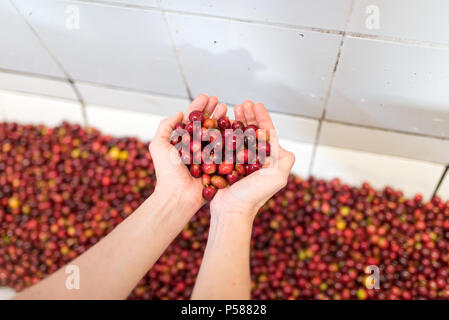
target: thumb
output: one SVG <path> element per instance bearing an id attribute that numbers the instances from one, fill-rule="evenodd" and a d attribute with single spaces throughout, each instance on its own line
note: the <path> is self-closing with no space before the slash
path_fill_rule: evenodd
<path id="1" fill-rule="evenodd" d="M 171 117 L 165 119 L 161 121 L 154 137 L 153 141 L 156 142 L 162 142 L 166 143 L 168 142 L 176 124 L 182 121 L 183 117 L 183 113 L 181 112 L 177 112 L 176 114 Z"/>

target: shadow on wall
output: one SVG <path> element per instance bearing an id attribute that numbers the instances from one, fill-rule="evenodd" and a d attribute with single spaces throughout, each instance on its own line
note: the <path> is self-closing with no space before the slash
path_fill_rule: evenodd
<path id="1" fill-rule="evenodd" d="M 243 49 L 233 50 L 223 53 L 215 53 L 188 45 L 180 47 L 181 59 L 192 94 L 195 96 L 203 92 L 215 95 L 222 101 L 231 104 L 237 104 L 249 99 L 262 102 L 266 105 L 268 109 L 276 112 L 309 116 L 314 117 L 321 117 L 323 97 L 302 88 L 300 83 L 285 84 L 287 77 L 282 74 L 287 71 L 290 75 L 295 72 L 302 75 L 301 82 L 306 82 L 309 75 L 317 74 L 312 70 L 293 70 L 287 65 L 281 70 L 269 70 L 266 65 L 255 60 L 247 50 Z M 327 90 L 328 81 L 322 81 Z"/>

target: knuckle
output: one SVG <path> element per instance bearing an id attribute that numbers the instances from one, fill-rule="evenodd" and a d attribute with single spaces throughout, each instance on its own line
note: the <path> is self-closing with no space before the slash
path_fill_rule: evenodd
<path id="1" fill-rule="evenodd" d="M 168 118 L 164 118 L 160 123 L 159 127 L 164 127 L 168 125 L 170 120 Z"/>
<path id="2" fill-rule="evenodd" d="M 295 154 L 291 152 L 287 153 L 289 154 L 289 159 L 292 165 L 295 161 L 296 159 L 296 158 Z"/>

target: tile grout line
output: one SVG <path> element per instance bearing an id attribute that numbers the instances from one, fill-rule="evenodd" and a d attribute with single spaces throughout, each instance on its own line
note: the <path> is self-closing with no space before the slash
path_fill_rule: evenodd
<path id="1" fill-rule="evenodd" d="M 104 0 L 74 0 L 72 1 L 88 4 L 106 5 L 131 9 L 137 9 L 149 11 L 162 11 L 168 13 L 205 18 L 210 18 L 228 21 L 255 24 L 267 26 L 279 27 L 297 30 L 315 32 L 325 34 L 344 35 L 361 39 L 365 39 L 383 41 L 394 43 L 413 45 L 413 46 L 428 47 L 444 49 L 449 49 L 449 43 L 437 42 L 431 41 L 417 40 L 399 37 L 369 34 L 365 33 L 346 31 L 347 25 L 345 25 L 344 30 L 330 29 L 300 25 L 295 25 L 276 22 L 271 22 L 224 16 L 220 16 L 209 14 L 172 9 L 168 9 L 161 7 L 155 7 L 147 5 L 128 4 Z M 350 10 L 352 11 L 354 6 L 351 0 Z"/>
<path id="2" fill-rule="evenodd" d="M 353 38 L 358 38 L 366 40 L 374 40 L 401 44 L 406 45 L 410 45 L 419 47 L 423 47 L 443 49 L 449 49 L 449 44 L 430 41 L 418 40 L 382 35 L 376 35 L 357 32 L 346 32 L 346 35 Z"/>
<path id="3" fill-rule="evenodd" d="M 65 82 L 67 81 L 67 79 L 59 77 L 43 74 L 34 73 L 20 70 L 7 69 L 7 68 L 0 67 L 0 72 L 11 74 L 15 75 L 32 77 L 37 79 L 46 80 L 56 81 Z"/>
<path id="4" fill-rule="evenodd" d="M 169 22 L 168 21 L 165 11 L 160 5 L 160 0 L 156 0 L 159 6 L 161 11 L 162 17 L 166 26 L 167 32 L 169 36 L 170 40 L 172 44 L 173 53 L 174 53 L 178 68 L 179 71 L 183 80 L 188 98 L 193 102 L 193 98 L 191 90 L 182 64 L 178 49 L 176 44 L 175 39 L 171 31 Z"/>
<path id="5" fill-rule="evenodd" d="M 435 139 L 445 141 L 449 140 L 449 137 L 445 137 L 437 136 L 431 134 L 421 133 L 411 132 L 394 129 L 388 128 L 377 127 L 369 125 L 360 124 L 347 122 L 338 120 L 327 119 L 323 119 L 324 123 L 325 122 L 347 126 L 366 129 L 373 130 L 382 131 L 384 132 L 400 134 L 413 136 L 417 137 Z"/>
<path id="6" fill-rule="evenodd" d="M 442 162 L 434 160 L 422 159 L 401 155 L 395 154 L 362 149 L 324 143 L 319 144 L 323 146 L 341 149 L 374 154 L 372 155 L 387 156 L 401 158 L 408 160 L 427 162 L 432 164 L 444 166 L 449 164 L 446 162 Z M 13 90 L 5 89 L 0 88 L 0 92 L 8 92 L 21 94 L 29 96 L 39 97 L 43 97 L 49 99 L 60 101 L 72 102 L 77 100 L 69 98 L 63 97 L 59 97 L 48 95 L 32 93 L 24 91 Z M 116 107 L 105 105 L 95 105 L 106 109 L 110 109 L 127 112 L 133 112 L 142 113 L 147 115 L 162 116 L 166 116 L 152 112 L 148 113 L 143 111 L 132 110 L 125 108 Z M 291 118 L 297 118 L 294 120 L 311 120 L 300 116 L 292 115 L 287 116 Z M 313 145 L 313 143 L 302 140 L 290 139 L 294 142 L 304 143 L 306 144 Z M 3 119 L 2 116 L 2 111 L 0 108 L 0 121 L 2 120 L 7 121 L 6 117 L 3 113 Z M 285 115 L 277 112 L 272 112 L 273 114 L 280 115 Z M 405 134 L 410 136 L 417 137 L 417 135 L 411 134 Z M 348 124 L 356 127 L 363 128 L 356 125 Z M 332 122 L 344 125 L 344 123 Z M 449 140 L 449 139 L 439 139 L 445 141 Z"/>
<path id="7" fill-rule="evenodd" d="M 443 137 L 430 134 L 405 131 L 396 129 L 379 127 L 364 124 L 354 123 L 339 120 L 327 119 L 322 119 L 325 122 L 360 128 L 400 134 L 418 137 L 434 139 L 445 141 L 449 140 L 449 137 Z M 88 85 L 103 89 L 114 90 L 118 90 L 133 94 L 152 95 L 162 98 L 187 99 L 185 96 L 176 96 L 157 92 L 126 88 L 86 81 L 79 81 L 75 80 L 75 86 L 76 83 Z M 27 77 L 28 76 L 37 79 L 50 80 L 52 81 L 67 82 L 66 79 L 26 72 L 0 68 L 0 72 Z M 73 99 L 69 98 L 54 96 L 40 93 L 36 93 L 14 89 L 6 89 L 0 88 L 0 90 L 32 95 L 41 96 L 48 98 L 63 99 L 63 100 L 74 101 Z M 314 121 L 318 121 L 321 119 L 303 114 L 296 114 L 287 112 L 273 111 L 269 111 L 275 114 L 290 117 Z M 223 101 L 225 103 L 229 106 L 233 107 L 235 104 Z"/>
<path id="8" fill-rule="evenodd" d="M 114 7 L 122 7 L 130 9 L 137 9 L 149 11 L 161 11 L 165 13 L 169 13 L 173 14 L 216 19 L 229 21 L 246 23 L 280 27 L 321 33 L 330 34 L 340 35 L 344 32 L 339 30 L 333 29 L 329 29 L 317 27 L 312 27 L 300 25 L 295 25 L 276 22 L 271 22 L 241 18 L 232 17 L 209 14 L 172 9 L 167 9 L 160 5 L 156 7 L 148 5 L 128 4 L 115 2 L 111 1 L 95 0 L 74 0 L 72 1 L 88 4 L 93 4 L 108 5 Z"/>
<path id="9" fill-rule="evenodd" d="M 104 5 L 114 7 L 120 7 L 130 9 L 139 9 L 149 11 L 161 11 L 162 7 L 158 6 L 160 5 L 154 6 L 143 4 L 128 3 L 122 2 L 117 2 L 113 0 L 71 0 L 74 2 L 79 2 L 77 3 Z M 159 2 L 159 0 L 155 1 Z"/>
<path id="10" fill-rule="evenodd" d="M 447 175 L 449 179 L 449 175 L 447 174 L 449 171 L 449 165 L 447 166 L 446 166 L 442 173 L 442 174 L 438 182 L 432 195 L 432 198 L 436 196 L 438 191 Z"/>
<path id="11" fill-rule="evenodd" d="M 374 156 L 382 156 L 395 158 L 399 158 L 403 160 L 422 162 L 428 163 L 429 164 L 436 165 L 444 167 L 446 167 L 447 163 L 448 162 L 439 162 L 435 160 L 421 159 L 414 157 L 401 155 L 390 153 L 386 153 L 375 151 L 369 151 L 358 148 L 349 147 L 336 145 L 333 144 L 321 143 L 320 146 L 330 148 L 342 150 L 347 151 L 352 151 L 360 153 L 370 154 Z"/>
<path id="12" fill-rule="evenodd" d="M 43 98 L 52 100 L 68 102 L 79 102 L 77 101 L 79 100 L 66 97 L 52 95 L 40 93 L 35 93 L 27 91 L 25 91 L 17 89 L 6 89 L 0 88 L 0 92 L 4 92 L 18 94 L 22 95 L 31 96 L 39 98 Z"/>
<path id="13" fill-rule="evenodd" d="M 69 78 L 68 80 L 74 92 L 77 97 L 78 101 L 79 102 L 81 106 L 81 110 L 84 124 L 85 127 L 88 127 L 89 125 L 87 113 L 87 105 L 84 100 L 80 92 L 73 79 Z"/>
<path id="14" fill-rule="evenodd" d="M 150 95 L 156 96 L 161 98 L 180 99 L 188 99 L 188 97 L 184 96 L 180 96 L 172 94 L 163 93 L 154 91 L 130 88 L 126 88 L 108 84 L 98 83 L 88 81 L 80 80 L 82 81 L 76 80 L 75 79 L 75 84 L 77 83 L 81 85 L 88 85 L 93 87 L 97 87 L 103 89 L 114 90 L 123 91 L 127 93 L 135 94 Z"/>
<path id="15" fill-rule="evenodd" d="M 134 93 L 141 94 L 154 95 L 162 98 L 166 98 L 187 99 L 187 96 L 181 96 L 153 91 L 121 87 L 113 85 L 101 83 L 91 82 L 89 81 L 72 79 L 76 85 L 77 83 L 83 85 L 83 84 L 101 88 L 102 89 L 118 90 L 127 92 L 128 93 Z M 56 77 L 43 74 L 32 73 L 30 72 L 10 69 L 0 68 L 0 72 L 15 75 L 27 77 L 31 77 L 37 79 L 54 81 L 63 82 L 67 82 L 68 80 L 64 78 Z"/>
<path id="16" fill-rule="evenodd" d="M 87 120 L 86 105 L 78 89 L 75 85 L 74 81 L 71 77 L 67 70 L 64 68 L 62 64 L 51 51 L 35 29 L 32 26 L 14 3 L 13 0 L 10 0 L 10 3 L 24 22 L 29 28 L 31 32 L 32 32 L 55 63 L 59 68 L 66 78 L 64 79 L 71 87 L 73 91 L 76 96 L 81 108 L 81 112 L 84 124 L 86 127 L 88 124 Z"/>
<path id="17" fill-rule="evenodd" d="M 349 7 L 347 16 L 344 28 L 345 30 L 341 36 L 341 38 L 337 53 L 336 59 L 327 90 L 323 105 L 323 110 L 321 116 L 319 120 L 316 134 L 309 166 L 309 177 L 312 173 L 315 161 L 316 155 L 321 133 L 322 124 L 325 118 L 328 104 L 329 102 L 332 90 L 333 84 L 341 57 L 343 47 L 346 36 L 345 32 L 349 24 L 354 6 L 354 0 L 351 0 L 350 7 Z"/>

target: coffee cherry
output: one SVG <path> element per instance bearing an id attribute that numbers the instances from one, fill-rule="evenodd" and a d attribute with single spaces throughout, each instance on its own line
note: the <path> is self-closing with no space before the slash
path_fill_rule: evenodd
<path id="1" fill-rule="evenodd" d="M 226 175 L 231 173 L 233 171 L 234 167 L 235 166 L 231 163 L 222 163 L 218 165 L 218 173 L 222 175 Z"/>
<path id="2" fill-rule="evenodd" d="M 209 185 L 203 189 L 202 194 L 203 198 L 207 200 L 212 200 L 215 195 L 217 191 L 217 189 L 213 186 Z"/>
<path id="3" fill-rule="evenodd" d="M 222 177 L 218 175 L 216 175 L 211 177 L 211 182 L 216 188 L 221 189 L 225 188 L 227 185 L 227 184 L 226 180 Z"/>
<path id="4" fill-rule="evenodd" d="M 202 175 L 202 170 L 200 165 L 198 164 L 192 164 L 190 167 L 190 172 L 193 177 L 198 178 Z"/>
<path id="5" fill-rule="evenodd" d="M 204 186 L 208 186 L 211 182 L 211 178 L 209 174 L 203 173 L 201 180 L 203 185 Z"/>
<path id="6" fill-rule="evenodd" d="M 189 115 L 189 121 L 192 123 L 196 121 L 201 121 L 199 122 L 203 123 L 205 119 L 204 113 L 200 111 L 196 110 L 193 110 Z"/>
<path id="7" fill-rule="evenodd" d="M 235 170 L 232 171 L 232 172 L 226 175 L 226 179 L 229 185 L 231 185 L 238 181 L 240 178 L 239 173 Z"/>
<path id="8" fill-rule="evenodd" d="M 200 141 L 194 140 L 196 141 L 192 141 L 190 145 L 190 151 L 193 153 L 201 151 L 201 147 L 202 147 L 201 141 Z"/>
<path id="9" fill-rule="evenodd" d="M 257 171 L 261 168 L 259 163 L 255 163 L 253 164 L 248 164 L 247 167 L 247 175 L 249 175 L 256 171 Z"/>
<path id="10" fill-rule="evenodd" d="M 246 169 L 244 165 L 245 164 L 236 164 L 235 166 L 235 170 L 237 171 L 239 175 L 244 176 L 246 175 Z"/>
<path id="11" fill-rule="evenodd" d="M 229 119 L 226 117 L 222 117 L 218 119 L 217 123 L 220 130 L 225 130 L 231 128 L 231 125 Z"/>
<path id="12" fill-rule="evenodd" d="M 244 142 L 244 138 L 243 135 L 231 135 L 233 136 L 229 136 L 225 141 L 225 146 L 226 150 L 230 150 L 235 151 L 240 149 Z"/>
<path id="13" fill-rule="evenodd" d="M 241 164 L 245 164 L 250 162 L 254 162 L 256 160 L 252 151 L 247 149 L 242 149 L 238 151 L 236 157 L 237 163 Z"/>
<path id="14" fill-rule="evenodd" d="M 239 129 L 243 131 L 244 131 L 245 128 L 243 123 L 241 121 L 237 121 L 237 120 L 233 122 L 231 126 L 233 130 L 237 130 Z"/>
<path id="15" fill-rule="evenodd" d="M 217 167 L 216 163 L 212 162 L 213 163 L 204 163 L 202 164 L 202 168 L 203 172 L 210 175 L 216 172 L 217 168 Z"/>
<path id="16" fill-rule="evenodd" d="M 170 139 L 170 143 L 175 146 L 176 145 L 182 141 L 182 137 L 180 136 L 175 136 Z"/>
<path id="17" fill-rule="evenodd" d="M 193 122 L 190 122 L 186 124 L 185 129 L 189 134 L 190 135 L 191 135 L 192 137 L 194 128 L 193 126 Z"/>
<path id="18" fill-rule="evenodd" d="M 270 156 L 271 151 L 271 147 L 269 143 L 267 142 L 265 143 L 258 143 L 257 146 L 257 153 L 260 154 L 268 156 Z"/>
<path id="19" fill-rule="evenodd" d="M 269 131 L 266 129 L 257 129 L 256 134 L 257 140 L 260 141 L 268 141 L 269 139 Z"/>
<path id="20" fill-rule="evenodd" d="M 213 129 L 217 127 L 217 125 L 215 119 L 211 118 L 209 118 L 204 121 L 203 126 L 207 129 Z"/>

